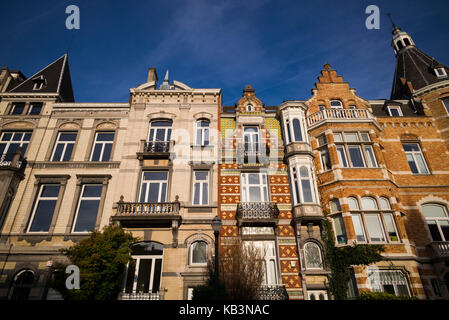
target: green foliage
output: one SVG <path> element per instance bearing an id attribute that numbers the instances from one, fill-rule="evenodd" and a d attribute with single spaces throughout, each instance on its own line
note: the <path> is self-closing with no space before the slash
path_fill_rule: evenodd
<path id="1" fill-rule="evenodd" d="M 357 265 L 368 265 L 382 260 L 381 252 L 384 252 L 384 247 L 380 245 L 356 245 L 352 246 L 336 247 L 331 224 L 329 220 L 325 218 L 323 237 L 326 247 L 326 260 L 331 270 L 331 275 L 329 281 L 329 289 L 336 300 L 347 300 L 348 283 L 350 279 L 350 276 L 348 271 L 350 266 Z"/>
<path id="2" fill-rule="evenodd" d="M 66 300 L 116 300 L 121 289 L 121 281 L 126 265 L 131 259 L 130 254 L 131 252 L 130 245 L 138 240 L 130 233 L 126 232 L 119 226 L 106 226 L 102 232 L 96 231 L 92 232 L 88 238 L 83 240 L 71 247 L 60 251 L 67 256 L 71 263 L 79 267 L 80 271 L 80 289 L 67 290 L 65 287 L 65 280 L 66 276 L 64 273 L 65 265 L 58 265 L 53 275 L 53 281 L 52 286 L 61 293 Z"/>
<path id="3" fill-rule="evenodd" d="M 211 258 L 210 260 L 209 258 L 207 268 L 207 279 L 205 284 L 198 286 L 194 287 L 193 292 L 192 300 L 200 301 L 203 300 L 209 301 L 212 300 L 227 300 L 228 298 L 226 291 L 225 285 L 220 281 L 219 282 L 218 291 L 216 288 L 214 281 L 214 264 Z"/>
<path id="4" fill-rule="evenodd" d="M 406 295 L 398 296 L 385 292 L 364 292 L 360 294 L 359 299 L 360 300 L 419 300 L 415 297 L 410 297 Z"/>

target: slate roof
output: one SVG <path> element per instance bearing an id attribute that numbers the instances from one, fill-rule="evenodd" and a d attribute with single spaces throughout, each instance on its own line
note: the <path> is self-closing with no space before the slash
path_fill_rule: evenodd
<path id="1" fill-rule="evenodd" d="M 449 68 L 437 61 L 427 55 L 414 46 L 410 46 L 403 49 L 397 54 L 396 67 L 390 99 L 403 99 L 410 98 L 410 93 L 407 88 L 407 84 L 403 85 L 401 78 L 405 79 L 406 83 L 411 82 L 413 89 L 417 90 L 441 81 L 448 80 L 449 77 L 440 78 L 436 76 L 434 69 L 438 67 L 444 68 L 446 70 L 446 74 L 449 75 Z"/>
<path id="2" fill-rule="evenodd" d="M 74 98 L 67 53 L 38 72 L 8 92 L 17 93 L 59 93 L 60 96 L 63 102 L 74 102 Z M 32 90 L 36 81 L 44 81 L 44 86 L 39 90 Z"/>

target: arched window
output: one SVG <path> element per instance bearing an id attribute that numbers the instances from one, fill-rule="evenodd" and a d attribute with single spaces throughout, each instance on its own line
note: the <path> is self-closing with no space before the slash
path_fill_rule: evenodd
<path id="1" fill-rule="evenodd" d="M 246 110 L 250 112 L 254 111 L 254 107 L 250 104 L 248 104 L 246 108 Z"/>
<path id="2" fill-rule="evenodd" d="M 302 133 L 301 129 L 300 122 L 299 120 L 295 118 L 292 122 L 294 133 L 295 141 L 303 141 Z"/>
<path id="3" fill-rule="evenodd" d="M 331 108 L 343 108 L 342 102 L 339 100 L 331 100 L 330 102 Z"/>
<path id="4" fill-rule="evenodd" d="M 10 300 L 27 300 L 29 296 L 30 291 L 33 285 L 35 280 L 34 273 L 30 270 L 23 270 L 18 272 L 14 278 L 9 297 Z"/>
<path id="5" fill-rule="evenodd" d="M 410 40 L 407 38 L 404 39 L 405 46 L 407 46 L 411 45 Z"/>
<path id="6" fill-rule="evenodd" d="M 190 264 L 199 264 L 203 265 L 207 263 L 207 243 L 204 241 L 195 241 L 190 247 Z"/>
<path id="7" fill-rule="evenodd" d="M 308 203 L 313 202 L 312 187 L 312 186 L 309 169 L 307 167 L 303 166 L 300 169 L 300 176 L 302 191 L 303 198 L 303 202 Z"/>
<path id="8" fill-rule="evenodd" d="M 148 141 L 159 141 L 166 142 L 170 141 L 172 128 L 172 121 L 170 120 L 155 120 L 150 123 L 150 128 L 149 137 Z"/>
<path id="9" fill-rule="evenodd" d="M 379 200 L 381 210 L 391 210 L 391 208 L 390 203 L 388 199 L 384 197 L 381 197 Z"/>
<path id="10" fill-rule="evenodd" d="M 399 50 L 401 50 L 404 46 L 402 42 L 402 40 L 401 42 L 400 40 L 396 42 L 398 49 Z"/>
<path id="11" fill-rule="evenodd" d="M 365 210 L 376 210 L 378 209 L 377 206 L 375 199 L 374 199 L 370 197 L 365 197 L 361 199 L 362 209 Z"/>
<path id="12" fill-rule="evenodd" d="M 304 253 L 305 263 L 306 269 L 321 269 L 323 268 L 320 248 L 316 243 L 312 242 L 307 242 L 304 246 Z"/>
<path id="13" fill-rule="evenodd" d="M 151 294 L 158 294 L 161 281 L 163 250 L 163 245 L 159 243 L 150 241 L 143 241 L 135 244 L 131 246 L 131 255 L 132 259 L 127 266 L 126 275 L 125 286 L 122 298 L 127 300 L 140 299 L 149 299 L 154 296 Z"/>
<path id="14" fill-rule="evenodd" d="M 449 223 L 448 212 L 447 207 L 439 204 L 434 204 L 423 204 L 422 209 L 423 213 L 431 234 L 433 241 L 449 241 Z"/>
<path id="15" fill-rule="evenodd" d="M 209 145 L 209 130 L 210 124 L 209 120 L 205 119 L 201 119 L 196 122 L 196 145 L 199 146 L 205 146 Z"/>
<path id="16" fill-rule="evenodd" d="M 349 197 L 348 199 L 349 209 L 352 210 L 359 210 L 359 207 L 357 199 L 353 197 Z"/>

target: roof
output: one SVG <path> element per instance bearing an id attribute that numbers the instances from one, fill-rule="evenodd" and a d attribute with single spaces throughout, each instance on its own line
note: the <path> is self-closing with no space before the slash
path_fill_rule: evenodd
<path id="1" fill-rule="evenodd" d="M 8 92 L 15 93 L 58 93 L 64 102 L 74 102 L 74 97 L 68 61 L 68 56 L 67 53 L 38 72 Z M 41 90 L 33 90 L 35 82 L 45 82 Z"/>
<path id="2" fill-rule="evenodd" d="M 418 90 L 441 81 L 448 80 L 448 77 L 437 77 L 434 70 L 436 68 L 443 68 L 446 70 L 446 74 L 449 75 L 449 68 L 427 55 L 414 46 L 411 46 L 400 51 L 397 55 L 396 66 L 393 83 L 391 94 L 391 99 L 402 99 L 411 97 L 411 90 L 406 83 L 410 82 L 414 91 Z"/>

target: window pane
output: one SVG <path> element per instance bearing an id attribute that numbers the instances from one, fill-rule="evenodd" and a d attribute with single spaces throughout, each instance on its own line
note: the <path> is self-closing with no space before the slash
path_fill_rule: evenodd
<path id="1" fill-rule="evenodd" d="M 148 293 L 149 291 L 150 276 L 151 272 L 151 267 L 153 260 L 154 259 L 140 259 L 139 264 L 139 268 L 138 272 L 137 281 L 136 292 L 141 293 Z"/>
<path id="2" fill-rule="evenodd" d="M 339 200 L 335 199 L 333 200 L 331 200 L 330 205 L 331 213 L 340 212 L 341 210 Z"/>
<path id="3" fill-rule="evenodd" d="M 317 138 L 318 142 L 318 145 L 321 146 L 326 144 L 327 142 L 326 137 L 324 134 L 322 135 Z"/>
<path id="4" fill-rule="evenodd" d="M 445 108 L 448 114 L 449 114 L 449 99 L 447 99 L 443 101 Z"/>
<path id="5" fill-rule="evenodd" d="M 125 292 L 127 293 L 131 293 L 133 290 L 134 279 L 135 273 L 136 261 L 137 260 L 133 259 L 129 262 L 127 276 L 126 281 L 126 285 Z"/>
<path id="6" fill-rule="evenodd" d="M 376 202 L 373 198 L 367 197 L 363 197 L 361 201 L 362 205 L 362 209 L 367 210 L 377 210 L 377 206 Z"/>
<path id="7" fill-rule="evenodd" d="M 208 172 L 206 171 L 196 171 L 195 174 L 195 179 L 198 180 L 207 180 L 208 174 Z"/>
<path id="8" fill-rule="evenodd" d="M 62 161 L 68 161 L 70 160 L 74 145 L 75 144 L 68 144 L 67 143 L 66 148 Z"/>
<path id="9" fill-rule="evenodd" d="M 365 167 L 362 154 L 359 146 L 348 146 L 348 148 L 351 160 L 353 167 Z"/>
<path id="10" fill-rule="evenodd" d="M 196 145 L 202 145 L 202 131 L 201 129 L 197 129 L 197 134 Z"/>
<path id="11" fill-rule="evenodd" d="M 329 155 L 327 148 L 320 151 L 321 160 L 323 168 L 324 171 L 332 169 L 331 168 L 331 163 Z"/>
<path id="12" fill-rule="evenodd" d="M 250 202 L 261 202 L 261 200 L 260 187 L 251 187 L 249 188 L 250 198 Z"/>
<path id="13" fill-rule="evenodd" d="M 436 220 L 427 220 L 427 222 L 432 238 L 433 241 L 442 241 L 442 237 L 438 229 L 438 228 Z"/>
<path id="14" fill-rule="evenodd" d="M 194 186 L 194 204 L 199 204 L 200 190 L 200 183 L 195 183 Z"/>
<path id="15" fill-rule="evenodd" d="M 16 105 L 15 103 L 11 114 L 14 115 L 18 115 L 22 114 L 25 107 L 25 103 L 16 103 Z"/>
<path id="16" fill-rule="evenodd" d="M 343 146 L 339 146 L 338 148 L 337 146 L 337 151 L 340 164 L 344 167 L 348 167 L 348 165 L 346 157 L 345 150 Z"/>
<path id="17" fill-rule="evenodd" d="M 101 161 L 109 161 L 110 159 L 112 148 L 112 144 L 108 144 L 104 144 L 104 146 L 103 155 Z"/>
<path id="18" fill-rule="evenodd" d="M 94 229 L 97 217 L 100 200 L 81 200 L 80 204 L 76 223 L 74 231 L 77 232 L 84 232 L 91 231 Z"/>
<path id="19" fill-rule="evenodd" d="M 370 140 L 369 134 L 365 132 L 366 133 L 361 133 L 362 141 L 369 142 Z"/>
<path id="20" fill-rule="evenodd" d="M 249 184 L 259 184 L 260 182 L 260 178 L 259 174 L 248 174 L 249 182 Z"/>
<path id="21" fill-rule="evenodd" d="M 344 224 L 343 219 L 340 215 L 339 217 L 333 219 L 334 226 L 336 238 L 337 238 L 337 242 L 340 244 L 346 243 L 347 241 L 347 239 Z"/>
<path id="22" fill-rule="evenodd" d="M 342 142 L 342 137 L 341 133 L 334 133 L 334 141 L 337 142 Z"/>
<path id="23" fill-rule="evenodd" d="M 424 216 L 428 218 L 431 217 L 443 218 L 447 218 L 447 215 L 443 206 L 439 205 L 427 204 L 429 205 L 423 205 L 422 208 L 424 215 Z"/>
<path id="24" fill-rule="evenodd" d="M 345 133 L 345 138 L 347 142 L 357 142 L 359 141 L 358 134 L 356 133 Z"/>
<path id="25" fill-rule="evenodd" d="M 144 180 L 167 180 L 167 172 L 145 172 L 144 175 Z"/>
<path id="26" fill-rule="evenodd" d="M 356 237 L 357 241 L 361 242 L 365 242 L 366 241 L 365 237 L 362 223 L 361 218 L 359 214 L 353 214 L 352 217 L 353 224 L 356 235 Z"/>
<path id="27" fill-rule="evenodd" d="M 309 242 L 305 245 L 304 249 L 304 253 L 306 265 L 306 268 L 322 268 L 321 257 L 321 253 L 320 249 L 317 244 Z"/>
<path id="28" fill-rule="evenodd" d="M 383 210 L 389 210 L 391 209 L 390 204 L 387 198 L 382 197 L 381 199 L 380 197 L 380 208 Z"/>
<path id="29" fill-rule="evenodd" d="M 408 152 L 415 151 L 420 151 L 418 144 L 415 143 L 411 144 L 404 143 L 403 145 L 404 151 Z"/>
<path id="30" fill-rule="evenodd" d="M 40 114 L 42 109 L 42 105 L 32 105 L 32 106 L 29 113 L 31 115 L 38 115 Z"/>
<path id="31" fill-rule="evenodd" d="M 159 202 L 159 194 L 160 184 L 158 183 L 149 183 L 149 188 L 148 201 L 146 202 L 155 203 Z"/>
<path id="32" fill-rule="evenodd" d="M 151 127 L 171 127 L 172 123 L 171 121 L 155 121 L 151 122 Z"/>
<path id="33" fill-rule="evenodd" d="M 166 200 L 166 195 L 167 183 L 162 183 L 161 192 L 160 202 L 165 202 Z"/>
<path id="34" fill-rule="evenodd" d="M 295 141 L 301 141 L 303 140 L 302 137 L 301 129 L 299 120 L 298 119 L 294 119 L 292 122 L 294 131 Z"/>
<path id="35" fill-rule="evenodd" d="M 76 139 L 77 134 L 75 133 L 61 133 L 59 139 L 59 141 L 75 141 Z"/>
<path id="36" fill-rule="evenodd" d="M 147 183 L 143 183 L 142 185 L 140 198 L 140 202 L 146 202 L 146 197 Z"/>
<path id="37" fill-rule="evenodd" d="M 413 156 L 410 154 L 406 154 L 406 157 L 408 161 L 410 168 L 413 174 L 414 173 L 419 173 L 418 169 L 415 163 Z"/>
<path id="38" fill-rule="evenodd" d="M 332 100 L 330 103 L 331 107 L 342 108 L 342 104 L 341 101 L 336 100 Z"/>
<path id="39" fill-rule="evenodd" d="M 59 185 L 45 185 L 42 187 L 42 191 L 40 196 L 41 198 L 43 197 L 47 198 L 50 197 L 57 198 L 59 193 Z"/>
<path id="40" fill-rule="evenodd" d="M 392 214 L 384 214 L 384 218 L 386 226 L 388 236 L 390 240 L 391 241 L 396 242 L 394 241 L 399 241 L 399 239 L 396 231 L 395 226 L 394 220 Z"/>
<path id="41" fill-rule="evenodd" d="M 417 165 L 421 174 L 427 174 L 428 172 L 427 168 L 426 167 L 425 162 L 422 155 L 420 154 L 415 154 L 416 162 L 417 160 Z"/>
<path id="42" fill-rule="evenodd" d="M 397 117 L 400 116 L 399 111 L 397 108 L 389 108 L 391 116 Z"/>
<path id="43" fill-rule="evenodd" d="M 208 204 L 208 183 L 203 183 L 202 201 L 202 204 Z"/>
<path id="44" fill-rule="evenodd" d="M 440 220 L 440 227 L 444 237 L 443 241 L 449 241 L 449 221 L 447 220 Z"/>
<path id="45" fill-rule="evenodd" d="M 53 217 L 54 211 L 56 204 L 56 200 L 40 200 L 37 205 L 37 206 L 32 224 L 30 228 L 30 232 L 48 232 L 50 227 L 51 222 Z"/>
<path id="46" fill-rule="evenodd" d="M 193 250 L 192 251 L 192 263 L 206 263 L 207 246 L 206 243 L 202 242 L 195 242 L 192 246 Z"/>
<path id="47" fill-rule="evenodd" d="M 376 167 L 377 165 L 376 160 L 374 154 L 373 148 L 370 146 L 365 146 L 365 150 L 367 158 L 368 163 L 368 167 Z"/>
<path id="48" fill-rule="evenodd" d="M 102 144 L 96 144 L 94 147 L 94 149 L 92 157 L 92 161 L 99 161 L 100 159 L 101 152 L 102 148 Z"/>
<path id="49" fill-rule="evenodd" d="M 348 201 L 350 210 L 359 210 L 358 202 L 356 198 L 351 197 L 347 199 L 349 200 Z"/>
<path id="50" fill-rule="evenodd" d="M 159 291 L 161 276 L 162 259 L 156 259 L 155 261 L 155 265 L 153 277 L 153 286 L 152 290 L 154 294 L 155 293 Z"/>
<path id="51" fill-rule="evenodd" d="M 113 141 L 114 139 L 114 133 L 98 133 L 97 136 L 97 141 Z"/>
<path id="52" fill-rule="evenodd" d="M 366 222 L 370 239 L 372 241 L 380 242 L 381 241 L 385 241 L 385 240 L 380 222 L 379 217 L 379 215 L 375 214 L 366 214 L 365 217 Z"/>
<path id="53" fill-rule="evenodd" d="M 304 202 L 313 202 L 311 187 L 310 180 L 306 179 L 302 179 L 301 182 L 302 187 L 303 195 Z"/>
<path id="54" fill-rule="evenodd" d="M 102 185 L 85 185 L 84 188 L 83 197 L 97 197 L 97 198 L 101 197 L 102 189 Z"/>

